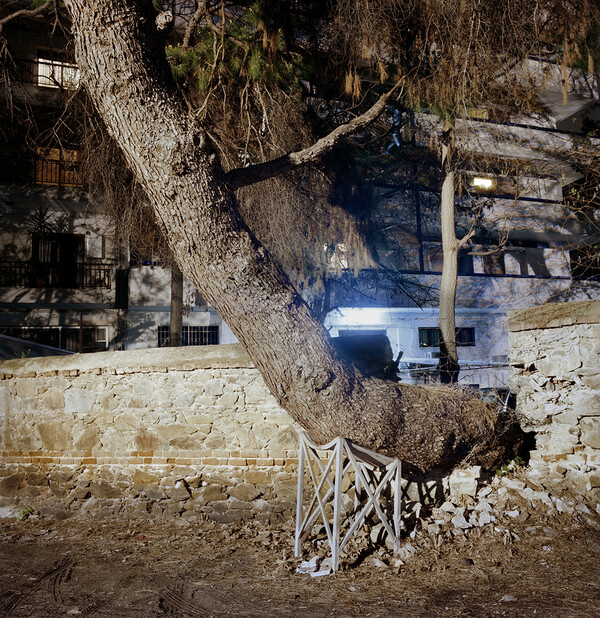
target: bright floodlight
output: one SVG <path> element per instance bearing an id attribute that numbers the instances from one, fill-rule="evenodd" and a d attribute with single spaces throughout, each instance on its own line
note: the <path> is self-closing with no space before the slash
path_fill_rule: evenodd
<path id="1" fill-rule="evenodd" d="M 477 189 L 488 190 L 492 189 L 494 186 L 494 181 L 492 178 L 480 177 L 474 177 L 471 183 L 473 187 Z"/>

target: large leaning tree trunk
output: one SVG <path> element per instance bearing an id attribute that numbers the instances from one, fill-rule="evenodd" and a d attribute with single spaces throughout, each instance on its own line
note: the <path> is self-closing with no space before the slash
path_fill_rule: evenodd
<path id="1" fill-rule="evenodd" d="M 338 357 L 323 326 L 317 321 L 267 250 L 257 242 L 238 214 L 234 194 L 204 129 L 177 98 L 164 52 L 156 42 L 152 17 L 145 8 L 152 3 L 132 0 L 66 0 L 72 18 L 77 62 L 82 70 L 82 80 L 112 136 L 121 147 L 131 169 L 144 188 L 183 274 L 217 310 L 249 353 L 277 401 L 320 443 L 340 434 L 362 445 L 399 458 L 419 470 L 457 463 L 476 446 L 486 443 L 500 428 L 497 414 L 465 392 L 441 388 L 429 390 L 365 377 L 355 367 Z M 497 455 L 501 447 L 487 444 L 484 451 Z"/>

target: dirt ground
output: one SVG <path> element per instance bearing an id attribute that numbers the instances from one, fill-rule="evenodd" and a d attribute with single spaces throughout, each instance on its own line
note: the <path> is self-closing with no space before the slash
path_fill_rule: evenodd
<path id="1" fill-rule="evenodd" d="M 257 524 L 225 525 L 206 522 L 190 525 L 183 521 L 162 524 L 137 521 L 88 521 L 73 519 L 59 521 L 34 517 L 18 522 L 14 518 L 0 520 L 0 615 L 5 616 L 263 616 L 562 616 L 577 617 L 600 616 L 600 515 L 550 514 L 539 509 L 524 522 L 503 522 L 436 540 L 424 532 L 409 540 L 417 551 L 401 564 L 384 550 L 358 544 L 345 556 L 344 570 L 319 578 L 295 572 L 299 561 L 293 558 L 293 523 L 275 526 Z M 304 542 L 305 558 L 327 553 L 323 538 Z"/>

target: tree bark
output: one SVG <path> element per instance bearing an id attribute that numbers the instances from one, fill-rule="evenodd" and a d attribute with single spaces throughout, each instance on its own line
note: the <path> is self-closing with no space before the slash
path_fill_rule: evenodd
<path id="1" fill-rule="evenodd" d="M 454 129 L 447 121 L 443 128 L 441 158 L 442 170 L 444 178 L 441 191 L 441 224 L 443 259 L 442 274 L 440 286 L 439 315 L 440 331 L 440 355 L 438 367 L 441 382 L 445 384 L 456 383 L 459 377 L 460 367 L 458 356 L 456 338 L 456 321 L 455 314 L 458 273 L 458 255 L 461 248 L 473 235 L 472 231 L 460 240 L 456 237 L 455 210 L 455 174 L 452 163 L 452 145 Z"/>
<path id="2" fill-rule="evenodd" d="M 442 170 L 444 177 L 441 192 L 441 224 L 443 259 L 442 274 L 440 286 L 439 315 L 440 331 L 440 356 L 438 366 L 441 383 L 457 383 L 460 369 L 456 343 L 456 328 L 455 311 L 458 268 L 458 253 L 459 245 L 455 230 L 455 174 L 452 168 L 451 155 L 451 139 L 452 129 L 445 125 L 442 138 L 442 154 L 441 158 Z"/>
<path id="3" fill-rule="evenodd" d="M 73 22 L 76 56 L 86 87 L 111 135 L 122 148 L 129 166 L 145 189 L 182 272 L 219 313 L 246 348 L 277 401 L 320 443 L 339 435 L 386 454 L 399 457 L 413 467 L 424 470 L 457 462 L 498 432 L 498 414 L 464 391 L 403 385 L 367 377 L 337 355 L 323 326 L 317 321 L 267 250 L 257 242 L 238 214 L 234 196 L 224 180 L 224 173 L 203 129 L 178 101 L 163 50 L 155 46 L 153 16 L 147 10 L 149 4 L 132 0 L 66 0 Z"/>

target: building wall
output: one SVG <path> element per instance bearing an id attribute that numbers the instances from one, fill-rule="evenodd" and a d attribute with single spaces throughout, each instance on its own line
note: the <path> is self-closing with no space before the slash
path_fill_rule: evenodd
<path id="1" fill-rule="evenodd" d="M 474 328 L 475 346 L 458 346 L 459 361 L 464 366 L 458 378 L 461 385 L 477 385 L 485 389 L 508 390 L 509 371 L 508 366 L 509 341 L 508 336 L 508 314 L 510 310 L 564 300 L 577 301 L 600 295 L 600 282 L 577 282 L 570 279 L 549 279 L 544 277 L 484 276 L 460 276 L 458 280 L 456 320 L 457 328 Z M 337 336 L 342 331 L 350 331 L 358 335 L 362 331 L 384 331 L 390 341 L 394 359 L 400 352 L 400 377 L 407 382 L 420 382 L 429 375 L 434 379 L 439 348 L 419 346 L 419 328 L 434 328 L 439 326 L 439 313 L 437 307 L 411 307 L 409 298 L 399 302 L 387 297 L 387 290 L 364 289 L 361 300 L 368 299 L 369 306 L 357 307 L 346 304 L 352 297 L 339 295 L 334 302 L 337 307 L 328 314 L 325 324 L 332 336 Z M 435 275 L 421 275 L 411 278 L 436 295 L 440 278 Z M 430 370 L 414 371 L 408 365 L 429 365 Z"/>

